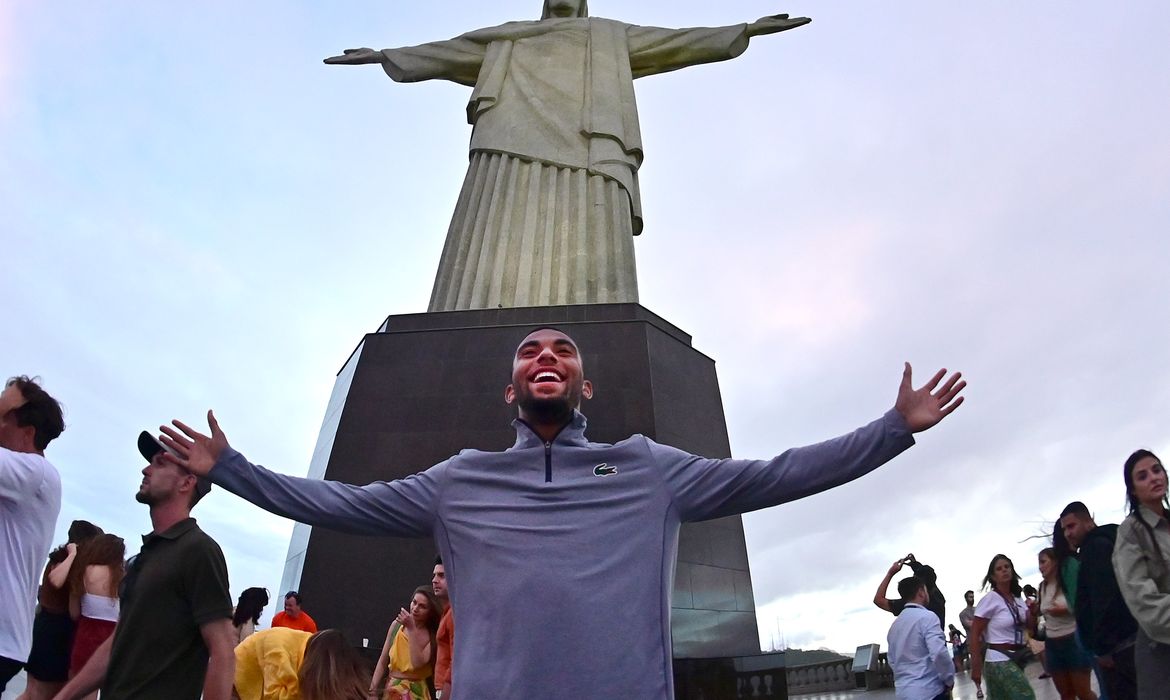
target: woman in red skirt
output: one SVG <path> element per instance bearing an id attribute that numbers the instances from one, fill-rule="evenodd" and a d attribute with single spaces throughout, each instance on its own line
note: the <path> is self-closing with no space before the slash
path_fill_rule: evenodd
<path id="1" fill-rule="evenodd" d="M 86 543 L 79 551 L 76 562 L 70 573 L 70 612 L 77 621 L 70 661 L 70 677 L 75 676 L 84 666 L 99 646 L 112 634 L 117 621 L 119 608 L 118 589 L 124 573 L 123 563 L 125 552 L 125 545 L 123 539 L 110 534 L 103 534 Z M 96 698 L 96 692 L 87 697 Z"/>

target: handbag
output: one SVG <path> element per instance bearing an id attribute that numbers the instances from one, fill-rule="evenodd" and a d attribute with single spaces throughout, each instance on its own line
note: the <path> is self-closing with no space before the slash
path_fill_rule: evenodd
<path id="1" fill-rule="evenodd" d="M 1038 641 L 1047 641 L 1047 636 L 1046 621 L 1044 615 L 1040 615 L 1037 620 L 1036 628 L 1032 638 Z"/>
<path id="2" fill-rule="evenodd" d="M 1016 664 L 1021 670 L 1024 669 L 1027 663 L 1032 657 L 1031 650 L 1025 645 L 1020 645 L 1001 643 L 987 644 L 988 648 L 1002 653 L 1008 657 L 1008 660 Z"/>
<path id="3" fill-rule="evenodd" d="M 1046 641 L 1047 637 L 1046 620 L 1044 615 L 1040 613 L 1037 617 L 1035 628 L 1033 632 L 1033 639 L 1040 641 Z M 1039 602 L 1041 608 L 1045 599 L 1045 582 L 1041 582 L 1039 590 Z"/>

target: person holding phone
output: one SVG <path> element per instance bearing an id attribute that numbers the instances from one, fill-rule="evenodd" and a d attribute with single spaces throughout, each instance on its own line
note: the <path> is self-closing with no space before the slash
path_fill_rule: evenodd
<path id="1" fill-rule="evenodd" d="M 378 662 L 375 667 L 367 696 L 376 698 L 380 695 L 385 700 L 432 700 L 427 680 L 432 675 L 435 658 L 435 638 L 442 612 L 431 586 L 421 586 L 415 589 L 408 609 L 402 608 L 388 631 Z"/>

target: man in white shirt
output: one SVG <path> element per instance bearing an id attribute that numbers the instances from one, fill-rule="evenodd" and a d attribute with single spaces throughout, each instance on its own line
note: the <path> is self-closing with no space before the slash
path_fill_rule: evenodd
<path id="1" fill-rule="evenodd" d="M 45 447 L 65 429 L 60 405 L 34 381 L 24 375 L 9 380 L 0 394 L 0 694 L 4 691 L 9 680 L 18 673 L 28 659 L 39 578 L 51 545 L 55 525 L 61 506 L 61 487 L 58 472 L 44 457 Z"/>
<path id="2" fill-rule="evenodd" d="M 954 667 L 936 615 L 925 607 L 929 602 L 929 594 L 925 583 L 919 578 L 912 576 L 899 582 L 898 591 L 904 601 L 908 601 L 890 628 L 887 638 L 889 663 L 894 672 L 896 697 L 900 700 L 942 700 L 948 697 L 954 682 Z"/>

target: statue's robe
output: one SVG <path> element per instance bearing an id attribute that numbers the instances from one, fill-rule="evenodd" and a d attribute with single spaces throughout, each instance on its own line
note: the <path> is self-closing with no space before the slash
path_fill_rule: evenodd
<path id="1" fill-rule="evenodd" d="M 717 28 L 670 29 L 635 26 L 601 18 L 573 18 L 511 23 L 474 31 L 451 40 L 383 51 L 385 72 L 397 82 L 443 79 L 475 87 L 468 105 L 468 120 L 473 126 L 467 175 L 450 226 L 430 302 L 430 311 L 567 304 L 637 302 L 638 294 L 632 236 L 642 233 L 642 221 L 637 172 L 643 156 L 633 84 L 635 78 L 739 56 L 749 44 L 745 25 Z"/>

